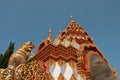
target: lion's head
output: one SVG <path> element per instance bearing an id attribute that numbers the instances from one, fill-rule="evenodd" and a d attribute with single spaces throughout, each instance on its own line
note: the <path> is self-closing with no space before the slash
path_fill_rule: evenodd
<path id="1" fill-rule="evenodd" d="M 33 43 L 29 41 L 30 42 L 26 42 L 19 47 L 19 51 L 20 50 L 27 52 L 31 52 L 34 47 L 34 44 Z"/>

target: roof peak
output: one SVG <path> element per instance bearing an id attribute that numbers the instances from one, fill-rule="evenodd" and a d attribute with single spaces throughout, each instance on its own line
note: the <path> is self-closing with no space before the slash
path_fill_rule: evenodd
<path id="1" fill-rule="evenodd" d="M 73 16 L 70 16 L 70 18 L 71 22 L 75 22 Z"/>
<path id="2" fill-rule="evenodd" d="M 48 32 L 48 35 L 47 40 L 52 41 L 52 32 L 51 25 Z"/>

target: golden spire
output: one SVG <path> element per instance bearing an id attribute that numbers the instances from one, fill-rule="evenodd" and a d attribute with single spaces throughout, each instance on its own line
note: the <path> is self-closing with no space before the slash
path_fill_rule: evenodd
<path id="1" fill-rule="evenodd" d="M 74 20 L 73 16 L 70 16 L 71 23 L 72 22 L 74 22 Z"/>
<path id="2" fill-rule="evenodd" d="M 51 25 L 48 33 L 48 36 L 47 41 L 48 39 L 51 43 L 52 39 L 52 32 Z"/>

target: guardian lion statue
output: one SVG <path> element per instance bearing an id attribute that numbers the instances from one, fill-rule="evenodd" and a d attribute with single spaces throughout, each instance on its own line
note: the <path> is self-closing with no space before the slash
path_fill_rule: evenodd
<path id="1" fill-rule="evenodd" d="M 8 67 L 16 67 L 21 64 L 25 64 L 28 58 L 28 54 L 31 53 L 33 48 L 34 48 L 34 44 L 33 43 L 29 41 L 30 42 L 27 42 L 20 46 L 17 51 L 14 52 L 11 56 L 8 63 Z"/>

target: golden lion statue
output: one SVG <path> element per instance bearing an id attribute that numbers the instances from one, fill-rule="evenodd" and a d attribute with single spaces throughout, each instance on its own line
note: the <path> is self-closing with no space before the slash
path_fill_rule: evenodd
<path id="1" fill-rule="evenodd" d="M 20 46 L 18 50 L 12 54 L 10 58 L 8 63 L 8 67 L 12 67 L 10 66 L 15 67 L 16 67 L 21 64 L 23 64 L 27 61 L 28 55 L 28 53 L 31 53 L 33 48 L 34 48 L 34 44 L 33 43 L 29 41 L 30 42 L 27 42 Z"/>
<path id="2" fill-rule="evenodd" d="M 12 54 L 9 60 L 8 67 L 5 69 L 0 69 L 0 80 L 53 80 L 52 76 L 48 75 L 50 74 L 46 72 L 44 70 L 43 62 L 39 61 L 34 61 L 30 62 L 26 59 L 28 59 L 28 55 L 29 51 L 31 54 L 32 49 L 34 48 L 34 44 L 31 42 L 28 42 L 24 43 L 21 47 L 20 45 L 19 49 Z"/>

